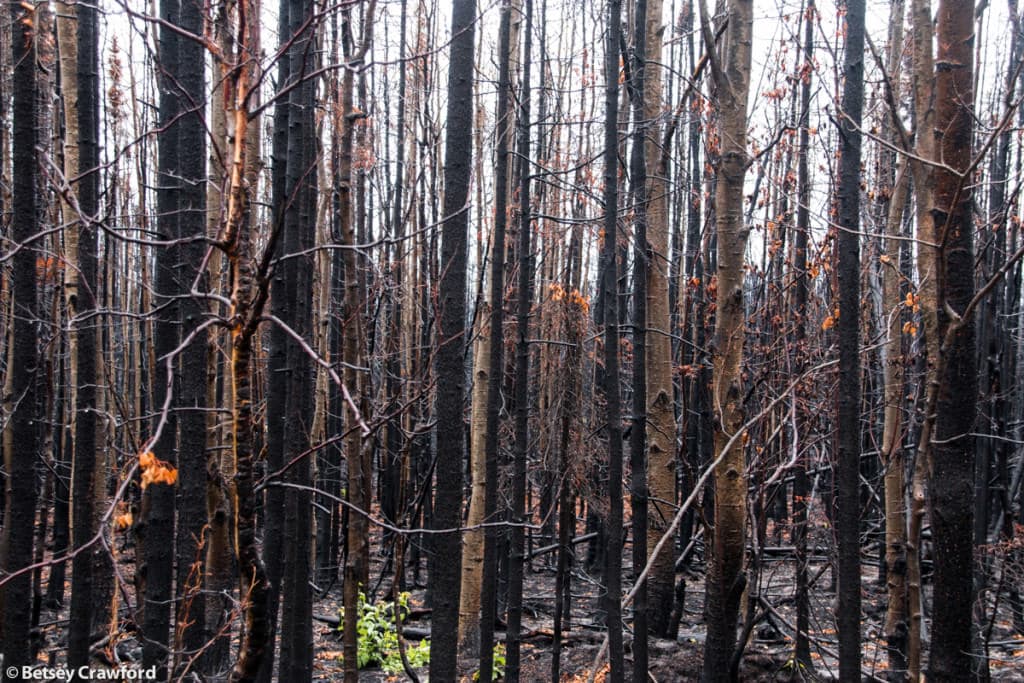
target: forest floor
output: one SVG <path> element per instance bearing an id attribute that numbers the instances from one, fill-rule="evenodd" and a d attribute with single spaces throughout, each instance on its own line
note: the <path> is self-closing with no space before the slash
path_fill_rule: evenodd
<path id="1" fill-rule="evenodd" d="M 756 589 L 775 612 L 766 614 L 760 607 L 746 647 L 740 671 L 740 681 L 834 681 L 838 675 L 835 587 L 832 583 L 832 568 L 823 555 L 811 558 L 809 573 L 811 581 L 810 610 L 811 670 L 793 666 L 794 563 L 788 556 L 764 561 Z M 685 609 L 676 641 L 649 638 L 649 682 L 656 683 L 699 681 L 705 635 L 703 619 L 704 589 L 703 571 L 686 571 Z M 528 634 L 523 646 L 522 681 L 550 681 L 555 582 L 554 556 L 536 559 L 526 574 L 523 631 Z M 573 578 L 571 630 L 564 634 L 561 669 L 563 683 L 581 683 L 587 681 L 605 634 L 600 607 L 600 577 L 576 567 Z M 862 581 L 863 637 L 862 660 L 865 681 L 887 681 L 888 666 L 883 629 L 887 598 L 884 582 L 879 581 L 876 559 L 864 558 Z M 990 617 L 989 651 L 991 680 L 1003 683 L 1024 683 L 1024 634 L 1013 631 L 1005 590 Z M 317 624 L 317 674 L 322 681 L 336 680 L 340 672 L 340 634 L 335 627 Z M 429 609 L 415 609 L 407 625 L 417 637 L 429 629 Z M 360 680 L 375 682 L 410 680 L 405 675 L 365 669 Z M 336 615 L 341 601 L 340 591 L 318 604 L 318 615 L 329 609 Z M 627 680 L 631 680 L 631 615 L 627 609 L 626 658 Z M 426 593 L 420 588 L 411 592 L 411 605 L 422 608 Z M 597 683 L 606 681 L 607 658 L 598 667 Z M 632 576 L 628 547 L 624 559 L 623 576 Z M 421 681 L 427 680 L 426 667 L 416 671 Z M 926 603 L 930 603 L 931 586 L 925 585 Z M 374 561 L 378 577 L 381 569 L 380 560 Z M 504 632 L 499 628 L 497 638 L 504 639 Z"/>
<path id="2" fill-rule="evenodd" d="M 773 608 L 766 614 L 762 609 L 745 648 L 740 677 L 741 681 L 827 681 L 836 680 L 838 642 L 835 629 L 836 598 L 830 566 L 823 555 L 811 557 L 810 626 L 812 670 L 793 667 L 793 562 L 789 556 L 766 557 L 754 589 Z M 665 683 L 699 681 L 705 635 L 702 615 L 704 598 L 703 568 L 698 558 L 686 573 L 685 609 L 676 641 L 650 638 L 648 682 Z M 525 579 L 523 667 L 522 681 L 550 681 L 555 575 L 552 554 L 534 559 Z M 570 630 L 564 635 L 561 669 L 563 683 L 586 682 L 605 634 L 599 605 L 600 579 L 577 566 L 573 572 Z M 888 669 L 882 629 L 887 599 L 884 585 L 878 581 L 877 562 L 865 557 L 862 586 L 863 618 L 863 668 L 865 681 L 884 680 Z M 989 659 L 993 682 L 1024 683 L 1024 634 L 1014 631 L 1005 589 L 998 601 L 990 600 L 989 621 Z M 314 604 L 314 678 L 320 682 L 342 679 L 342 647 L 338 619 L 342 600 L 340 584 L 334 586 Z M 38 660 L 44 666 L 61 666 L 65 659 L 68 600 L 60 610 L 42 610 Z M 424 588 L 414 588 L 410 596 L 411 615 L 405 624 L 409 647 L 430 633 L 430 614 Z M 130 616 L 122 607 L 121 632 L 117 637 L 119 655 L 126 664 L 141 657 L 141 646 L 132 633 Z M 387 596 L 391 579 L 377 580 L 390 569 L 376 552 L 372 559 L 371 584 L 377 582 L 376 596 Z M 389 673 L 370 667 L 363 670 L 359 679 L 373 683 L 410 680 L 404 673 Z M 131 575 L 134 568 L 133 553 L 128 547 L 119 556 L 125 589 L 134 605 Z M 627 609 L 626 657 L 627 681 L 630 670 L 631 615 Z M 628 579 L 632 574 L 627 546 L 622 574 Z M 605 681 L 606 661 L 601 661 L 596 681 Z M 420 681 L 427 681 L 427 667 L 416 669 Z M 94 647 L 98 652 L 109 644 L 107 640 Z M 499 627 L 496 638 L 504 640 L 504 631 Z M 926 585 L 926 605 L 930 600 L 930 586 Z"/>

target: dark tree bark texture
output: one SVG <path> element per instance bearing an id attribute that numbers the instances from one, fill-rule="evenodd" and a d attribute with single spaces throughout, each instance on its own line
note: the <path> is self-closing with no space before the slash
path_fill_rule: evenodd
<path id="1" fill-rule="evenodd" d="M 461 570 L 461 537 L 463 464 L 465 456 L 464 420 L 463 415 L 465 392 L 464 352 L 466 345 L 466 295 L 468 220 L 468 193 L 472 167 L 472 139 L 468 133 L 473 127 L 474 34 L 476 21 L 476 0 L 454 0 L 452 8 L 451 40 L 448 81 L 447 130 L 445 148 L 443 217 L 440 265 L 441 271 L 438 303 L 437 352 L 435 357 L 437 438 L 436 493 L 432 526 L 441 532 L 432 535 L 431 577 L 433 602 L 432 636 L 430 650 L 430 679 L 442 681 L 456 679 L 457 639 Z"/>

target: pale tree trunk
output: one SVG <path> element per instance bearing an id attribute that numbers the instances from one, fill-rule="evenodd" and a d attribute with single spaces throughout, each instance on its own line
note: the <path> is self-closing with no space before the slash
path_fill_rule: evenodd
<path id="1" fill-rule="evenodd" d="M 463 536 L 463 559 L 460 598 L 459 639 L 460 655 L 467 660 L 480 654 L 481 592 L 485 560 L 485 530 L 472 528 L 487 520 L 487 474 L 488 412 L 495 338 L 502 347 L 503 302 L 494 307 L 495 290 L 500 300 L 504 287 L 505 236 L 508 217 L 509 102 L 510 86 L 510 28 L 512 8 L 511 0 L 502 3 L 499 31 L 499 74 L 496 118 L 497 134 L 496 150 L 494 227 L 489 258 L 489 286 L 477 316 L 479 323 L 475 338 L 470 443 L 471 495 L 467 523 L 470 528 Z M 502 374 L 500 364 L 497 371 L 498 379 Z M 491 333 L 497 323 L 497 335 Z M 499 348 L 499 358 L 503 356 L 503 349 Z"/>
<path id="2" fill-rule="evenodd" d="M 360 419 L 350 402 L 346 402 L 345 425 L 347 432 L 344 445 L 348 468 L 348 500 L 352 507 L 349 517 L 347 555 L 344 570 L 343 604 L 347 615 L 357 615 L 358 595 L 361 584 L 365 589 L 369 574 L 368 515 L 371 496 L 370 463 L 363 433 L 356 425 Z M 349 392 L 360 401 L 366 393 L 362 387 L 362 379 L 356 369 L 360 364 L 363 347 L 362 300 L 357 273 L 358 265 L 354 249 L 345 249 L 342 253 L 344 273 L 344 335 L 342 343 L 342 358 L 345 363 L 344 380 Z M 339 142 L 338 201 L 339 221 L 343 245 L 355 245 L 356 238 L 353 228 L 352 189 L 352 174 L 355 125 L 359 116 L 354 107 L 354 75 L 351 69 L 346 69 L 342 81 L 339 108 L 341 134 Z M 343 625 L 343 643 L 345 667 L 345 681 L 358 682 L 357 655 L 357 620 L 346 618 Z M 349 63 L 360 63 L 369 49 L 375 2 L 371 0 L 366 12 L 366 21 L 361 46 L 345 57 Z"/>
<path id="3" fill-rule="evenodd" d="M 661 538 L 674 515 L 676 468 L 676 424 L 674 400 L 670 312 L 668 290 L 671 264 L 669 258 L 670 227 L 668 217 L 669 182 L 667 177 L 658 173 L 662 152 L 659 143 L 660 120 L 663 112 L 662 81 L 663 0 L 647 0 L 646 59 L 643 114 L 648 130 L 646 149 L 648 176 L 647 203 L 647 234 L 651 256 L 647 271 L 647 404 L 648 492 L 649 500 L 647 542 L 649 554 Z M 664 637 L 668 632 L 674 589 L 674 552 L 662 552 L 654 561 L 648 579 L 649 628 L 652 634 Z"/>
<path id="4" fill-rule="evenodd" d="M 230 623 L 235 607 L 232 590 L 236 583 L 235 556 L 232 522 L 237 512 L 233 505 L 237 495 L 235 454 L 230 446 L 233 427 L 230 418 L 225 424 L 220 417 L 212 416 L 216 423 L 210 432 L 211 443 L 227 447 L 209 451 L 207 463 L 207 512 L 210 529 L 206 553 L 205 586 L 211 597 L 216 595 L 219 599 L 210 601 L 205 614 L 207 635 L 215 640 L 208 652 L 203 668 L 212 679 L 221 680 L 229 668 L 230 644 Z M 235 147 L 229 133 L 229 113 L 233 131 L 237 126 L 235 105 L 223 97 L 214 97 L 211 103 L 211 148 L 207 202 L 207 234 L 215 238 L 231 218 L 232 183 L 241 181 L 245 187 L 256 188 L 260 169 L 260 126 L 254 121 L 244 128 L 245 141 L 241 150 L 239 180 L 233 177 Z M 219 93 L 225 82 L 234 85 L 231 58 L 235 53 L 235 32 L 238 22 L 245 20 L 245 6 L 233 5 L 223 8 L 218 22 L 214 24 L 214 35 L 225 57 L 216 70 Z M 208 374 L 209 405 L 221 405 L 234 413 L 235 394 L 230 385 L 231 365 L 219 360 L 219 354 L 211 353 Z M 211 253 L 209 277 L 214 289 L 227 283 L 231 264 L 218 249 Z M 237 219 L 244 221 L 237 230 L 251 231 L 251 215 L 247 208 Z M 250 96 L 249 109 L 256 108 L 259 103 L 254 92 Z M 231 336 L 223 338 L 225 347 L 231 348 Z M 215 328 L 211 335 L 223 334 Z M 210 338 L 212 348 L 216 339 Z"/>
<path id="5" fill-rule="evenodd" d="M 936 309 L 937 303 L 936 263 L 938 255 L 933 216 L 933 168 L 926 163 L 914 162 L 912 166 L 916 207 L 916 234 L 918 254 L 918 294 L 924 328 L 927 358 L 924 405 L 933 405 L 938 383 L 937 370 L 940 343 Z M 909 677 L 914 681 L 920 676 L 923 633 L 924 629 L 920 555 L 921 533 L 925 509 L 925 477 L 929 464 L 932 421 L 925 416 L 914 464 L 911 503 L 908 522 L 907 555 L 907 592 L 909 616 L 909 627 L 907 648 Z M 912 0 L 911 9 L 914 72 L 913 81 L 916 122 L 915 155 L 926 160 L 935 159 L 934 121 L 934 70 L 932 17 L 929 0 Z"/>
<path id="6" fill-rule="evenodd" d="M 210 528 L 206 549 L 204 582 L 210 596 L 205 615 L 207 635 L 214 640 L 207 653 L 205 672 L 215 677 L 227 669 L 230 639 L 220 632 L 230 618 L 233 582 L 230 525 L 234 470 L 234 463 L 229 449 L 214 449 L 207 456 L 207 522 Z M 230 154 L 227 137 L 227 113 L 223 97 L 213 97 L 210 106 L 211 129 L 207 192 L 207 236 L 216 237 L 226 217 L 225 196 L 223 189 L 227 183 L 225 155 Z M 233 393 L 224 391 L 222 403 L 218 395 L 218 386 L 222 369 L 220 354 L 210 353 L 207 360 L 207 404 L 211 406 L 223 405 L 230 410 Z M 217 20 L 211 24 L 213 39 L 225 55 L 231 55 L 233 38 L 226 6 L 222 7 Z M 217 291 L 222 285 L 225 261 L 221 250 L 213 250 L 210 255 L 208 276 L 213 290 Z M 224 446 L 227 434 L 219 416 L 211 412 L 207 424 L 211 445 Z M 227 77 L 229 65 L 226 58 L 214 64 L 214 83 L 219 84 Z M 209 346 L 215 348 L 228 339 L 219 328 L 211 328 Z M 251 126 L 247 132 L 258 131 L 258 126 Z"/>
<path id="7" fill-rule="evenodd" d="M 907 530 L 906 523 L 902 410 L 904 399 L 904 358 L 902 352 L 902 309 L 900 259 L 902 227 L 909 191 L 909 169 L 906 159 L 901 157 L 896 167 L 894 184 L 889 190 L 886 224 L 885 254 L 882 260 L 883 313 L 886 317 L 886 340 L 884 344 L 884 416 L 881 457 L 885 471 L 884 480 L 885 502 L 885 558 L 888 602 L 884 627 L 891 679 L 902 681 L 906 667 L 907 615 L 906 556 Z M 892 102 L 899 101 L 901 84 L 904 11 L 904 1 L 896 0 L 891 9 L 888 61 L 889 79 Z M 891 143 L 896 143 L 893 124 L 886 122 L 884 128 Z M 888 165 L 885 173 L 891 174 L 894 170 Z M 888 164 L 892 161 L 893 154 L 888 154 Z"/>
<path id="8" fill-rule="evenodd" d="M 78 162 L 79 152 L 77 72 L 77 4 L 58 2 L 56 24 L 57 28 L 61 90 L 64 117 L 63 170 L 66 180 L 78 175 Z M 65 267 L 63 271 L 64 277 L 64 293 L 68 308 L 67 315 L 70 320 L 77 311 L 78 267 Z M 64 261 L 69 264 L 78 264 L 78 230 L 70 229 L 64 232 Z M 71 326 L 69 332 L 69 385 L 75 386 L 77 375 L 77 326 Z M 68 201 L 61 199 L 61 219 L 64 226 L 76 225 L 77 217 Z M 70 431 L 74 435 L 76 414 L 74 392 L 70 392 L 69 414 L 71 418 Z"/>
<path id="9" fill-rule="evenodd" d="M 902 412 L 904 400 L 904 358 L 902 352 L 902 327 L 899 260 L 901 227 L 906 206 L 909 187 L 909 177 L 906 161 L 900 160 L 887 217 L 885 260 L 883 267 L 883 310 L 887 316 L 884 373 L 884 420 L 881 455 L 885 470 L 884 478 L 886 527 L 886 576 L 888 599 L 884 631 L 889 655 L 890 670 L 901 680 L 906 666 L 907 612 L 907 530 L 906 521 Z"/>
<path id="10" fill-rule="evenodd" d="M 719 462 L 715 469 L 714 528 L 707 582 L 708 629 L 702 674 L 703 681 L 729 680 L 735 642 L 739 605 L 746 581 L 743 571 L 745 537 L 747 480 L 742 437 L 736 438 L 743 423 L 741 366 L 745 320 L 743 294 L 744 258 L 749 230 L 743 223 L 744 176 L 749 162 L 746 149 L 747 103 L 750 79 L 753 5 L 751 0 L 730 0 L 727 7 L 728 26 L 723 51 L 724 65 L 711 61 L 718 94 L 718 109 L 722 144 L 721 156 L 716 168 L 717 296 L 712 395 L 714 414 L 714 456 Z M 707 13 L 702 2 L 702 28 L 707 49 L 714 49 Z"/>
<path id="11" fill-rule="evenodd" d="M 530 143 L 531 91 L 532 0 L 525 0 L 522 82 L 519 100 L 517 128 L 518 132 L 519 174 L 517 191 L 519 199 L 517 252 L 518 264 L 514 402 L 515 407 L 511 510 L 510 517 L 512 524 L 510 539 L 506 678 L 511 683 L 518 683 L 521 675 L 520 666 L 525 554 L 525 525 L 527 521 L 526 505 L 528 456 L 530 440 L 529 424 L 530 404 L 529 374 L 530 360 L 529 338 L 534 282 L 534 268 L 530 187 L 531 171 L 529 160 Z"/>
<path id="12" fill-rule="evenodd" d="M 471 449 L 470 456 L 471 496 L 466 525 L 469 529 L 464 533 L 459 622 L 459 639 L 460 657 L 466 660 L 466 665 L 479 654 L 479 638 L 481 587 L 484 558 L 484 529 L 476 528 L 485 521 L 484 504 L 486 485 L 486 469 L 485 446 L 487 410 L 487 397 L 490 372 L 490 325 L 491 305 L 489 301 L 483 301 L 477 314 L 478 326 L 474 336 L 473 383 L 471 398 L 470 441 Z"/>
<path id="13" fill-rule="evenodd" d="M 77 28 L 76 5 L 60 2 L 57 6 L 56 28 L 58 39 L 58 58 L 64 119 L 63 158 L 63 171 L 66 181 L 78 174 L 78 156 Z M 71 204 L 62 197 L 60 204 L 60 218 L 63 226 L 64 292 L 66 306 L 65 315 L 68 320 L 72 320 L 77 311 L 79 271 L 79 259 L 77 215 L 72 209 Z M 67 435 L 65 455 L 66 462 L 71 463 L 77 422 L 76 391 L 69 389 L 66 394 L 67 427 L 63 430 Z M 77 325 L 68 325 L 67 387 L 76 387 L 78 371 L 77 353 Z M 49 592 L 51 596 L 62 595 L 64 580 L 67 570 L 65 563 L 51 569 Z M 68 500 L 58 503 L 64 511 L 58 515 L 67 521 L 67 532 L 61 532 L 65 540 L 70 530 L 70 487 L 64 489 Z M 54 552 L 59 553 L 68 549 L 66 541 L 60 544 L 55 542 Z M 73 194 L 76 187 L 72 185 L 69 189 Z"/>

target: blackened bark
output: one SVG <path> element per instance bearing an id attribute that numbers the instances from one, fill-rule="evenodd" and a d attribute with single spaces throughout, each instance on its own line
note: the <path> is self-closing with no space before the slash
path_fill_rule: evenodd
<path id="1" fill-rule="evenodd" d="M 467 206 L 472 156 L 471 130 L 473 122 L 474 35 L 476 19 L 475 0 L 455 0 L 452 10 L 452 38 L 449 65 L 446 144 L 444 174 L 444 207 L 442 233 L 437 341 L 438 349 L 435 357 L 437 430 L 436 495 L 432 528 L 445 531 L 433 535 L 430 574 L 433 599 L 432 636 L 430 650 L 430 679 L 442 681 L 456 679 L 457 638 L 461 572 L 461 535 L 457 530 L 461 523 L 463 468 L 465 449 L 463 409 L 466 379 L 463 365 L 466 325 L 465 313 L 468 218 Z"/>
<path id="2" fill-rule="evenodd" d="M 859 681 L 861 656 L 861 596 L 859 520 L 860 510 L 860 365 L 859 349 L 860 315 L 860 280 L 859 231 L 861 145 L 860 127 L 863 107 L 864 0 L 848 0 L 846 6 L 846 43 L 841 131 L 841 154 L 838 191 L 839 217 L 838 243 L 839 319 L 837 327 L 839 354 L 838 439 L 837 511 L 838 559 L 838 615 L 840 681 Z"/>
<path id="3" fill-rule="evenodd" d="M 792 306 L 794 316 L 793 353 L 795 357 L 794 373 L 802 373 L 806 360 L 806 338 L 808 288 L 807 257 L 808 234 L 810 229 L 809 121 L 810 109 L 811 79 L 809 73 L 801 84 L 800 145 L 798 155 L 798 202 L 796 231 L 794 237 L 794 257 L 793 261 L 794 283 Z M 794 470 L 792 528 L 792 534 L 795 551 L 795 602 L 796 612 L 795 659 L 806 668 L 812 668 L 808 636 L 809 614 L 807 540 L 807 506 L 810 489 L 806 468 L 806 455 L 798 453 Z M 817 10 L 813 0 L 809 0 L 803 17 L 804 29 L 803 61 L 805 65 L 813 65 L 814 25 Z M 796 431 L 800 430 L 804 417 L 802 410 L 796 409 Z"/>
<path id="4" fill-rule="evenodd" d="M 182 409 L 179 416 L 179 477 L 176 489 L 177 523 L 176 553 L 177 557 L 177 623 L 186 660 L 206 642 L 205 597 L 202 589 L 203 530 L 206 524 L 206 400 L 207 335 L 201 333 L 183 352 L 177 365 L 180 378 L 178 404 Z M 189 335 L 202 321 L 201 300 L 187 295 L 196 279 L 206 246 L 199 238 L 206 233 L 206 197 L 205 48 L 198 40 L 182 39 L 179 45 L 179 84 L 184 112 L 178 130 L 179 159 L 182 182 L 179 198 L 178 235 L 183 240 L 180 250 L 178 285 L 183 298 L 180 310 L 181 335 Z M 203 35 L 202 5 L 196 0 L 182 0 L 180 7 L 181 29 L 198 36 Z"/>
<path id="5" fill-rule="evenodd" d="M 21 4 L 11 4 L 13 76 L 13 170 L 11 205 L 11 239 L 22 247 L 14 254 L 11 287 L 14 303 L 13 332 L 9 371 L 13 374 L 11 386 L 15 408 L 9 426 L 13 433 L 13 448 L 5 454 L 6 479 L 4 527 L 6 555 L 0 559 L 5 573 L 18 571 L 32 563 L 37 493 L 35 464 L 39 456 L 38 372 L 40 361 L 37 345 L 37 303 L 36 258 L 39 253 L 29 240 L 38 231 L 36 178 L 37 174 L 37 111 L 35 41 L 34 29 Z M 30 642 L 31 610 L 31 572 L 24 572 L 2 587 L 3 619 L 1 632 L 5 667 L 19 667 L 33 663 Z"/>
<path id="6" fill-rule="evenodd" d="M 632 422 L 630 432 L 630 489 L 632 513 L 632 560 L 634 577 L 638 576 L 647 562 L 648 493 L 647 470 L 647 316 L 648 274 L 652 253 L 647 237 L 647 188 L 646 139 L 651 122 L 646 120 L 645 107 L 648 94 L 645 90 L 647 9 L 647 0 L 636 0 L 635 25 L 631 73 L 631 96 L 633 107 L 633 138 L 630 163 L 634 221 L 633 330 Z M 633 679 L 640 682 L 646 678 L 648 666 L 648 591 L 646 583 L 636 588 L 633 604 Z M 660 92 L 649 95 L 660 98 Z"/>
<path id="7" fill-rule="evenodd" d="M 169 636 L 174 565 L 174 488 L 164 484 L 155 484 L 146 488 L 143 494 L 142 544 L 144 563 L 142 578 L 144 599 L 142 620 L 144 633 L 143 662 L 145 667 L 158 666 L 158 678 L 164 678 L 169 652 Z M 178 83 L 180 75 L 179 36 L 174 29 L 180 22 L 180 0 L 160 0 L 160 16 L 163 22 L 159 31 L 159 57 L 161 65 L 158 148 L 157 230 L 162 240 L 174 240 L 179 234 L 178 223 L 180 168 L 178 157 L 178 117 L 182 101 Z M 179 292 L 177 273 L 181 255 L 178 245 L 158 247 L 156 266 L 156 289 L 162 309 L 157 315 L 154 345 L 158 363 L 153 383 L 155 417 L 154 430 L 160 427 L 163 410 L 168 410 L 159 438 L 151 449 L 159 459 L 172 463 L 176 462 L 177 413 L 174 409 L 174 376 L 168 377 L 165 361 L 178 345 L 180 304 L 176 296 Z M 79 37 L 79 60 L 86 49 Z M 80 94 L 80 119 L 83 105 Z"/>
<path id="8" fill-rule="evenodd" d="M 608 20 L 606 37 L 605 76 L 604 167 L 604 209 L 602 259 L 602 294 L 604 333 L 604 377 L 603 388 L 606 404 L 606 433 L 608 445 L 608 475 L 607 490 L 609 510 L 607 522 L 607 550 L 605 554 L 604 574 L 605 592 L 604 599 L 609 637 L 609 656 L 611 680 L 624 681 L 621 584 L 623 518 L 623 458 L 619 358 L 620 335 L 619 331 L 617 247 L 618 219 L 618 135 L 619 66 L 618 43 L 621 28 L 621 0 L 610 0 L 608 4 Z"/>
<path id="9" fill-rule="evenodd" d="M 286 303 L 283 320 L 299 338 L 311 339 L 312 274 L 315 270 L 312 251 L 315 232 L 314 186 L 316 171 L 314 107 L 315 81 L 310 75 L 315 67 L 313 24 L 314 5 L 310 0 L 292 0 L 290 8 L 290 32 L 293 42 L 288 56 L 293 87 L 289 94 L 289 113 L 284 219 L 282 237 L 285 259 L 279 266 L 283 271 Z M 286 492 L 284 509 L 285 563 L 281 587 L 281 643 L 279 677 L 297 683 L 310 680 L 312 676 L 312 597 L 310 583 L 311 500 L 309 490 L 289 487 Z M 311 359 L 296 339 L 289 335 L 287 346 L 287 379 L 284 432 L 285 462 L 289 466 L 284 481 L 307 488 L 311 483 L 310 435 L 312 411 L 313 368 Z"/>
<path id="10" fill-rule="evenodd" d="M 974 428 L 977 399 L 977 368 L 975 362 L 975 333 L 972 321 L 959 319 L 974 296 L 973 226 L 970 183 L 959 176 L 971 165 L 973 122 L 973 88 L 974 2 L 942 0 L 939 5 L 937 31 L 935 143 L 939 157 L 946 164 L 935 169 L 935 207 L 933 211 L 937 236 L 942 246 L 938 310 L 942 346 L 929 493 L 935 564 L 931 653 L 928 679 L 935 681 L 962 681 L 971 679 L 971 644 L 973 485 Z"/>
<path id="11" fill-rule="evenodd" d="M 77 8 L 77 79 L 79 140 L 78 199 L 81 212 L 79 229 L 79 283 L 76 300 L 76 311 L 81 318 L 96 309 L 96 227 L 93 222 L 98 208 L 99 177 L 98 114 L 98 54 L 96 7 L 83 5 Z M 77 331 L 77 380 L 75 406 L 76 411 L 72 487 L 72 519 L 77 521 L 72 528 L 72 548 L 83 547 L 93 536 L 92 522 L 93 516 L 92 482 L 96 461 L 96 327 L 87 317 Z M 92 560 L 89 552 L 82 552 L 73 559 L 68 652 L 69 666 L 76 667 L 88 664 L 92 610 Z"/>
<path id="12" fill-rule="evenodd" d="M 266 443 L 266 472 L 280 471 L 285 465 L 285 411 L 288 383 L 287 348 L 289 341 L 285 329 L 273 324 L 268 331 L 269 346 L 267 374 Z M 286 183 L 289 121 L 292 110 L 288 97 L 282 94 L 275 102 L 271 150 L 271 198 L 275 231 L 282 231 L 288 198 Z M 264 541 L 266 547 L 283 548 L 285 489 L 272 486 L 267 488 L 263 501 Z M 276 633 L 284 559 L 284 553 L 273 552 L 266 555 L 266 573 L 269 584 L 268 601 L 268 613 L 272 625 L 271 634 Z M 271 313 L 280 319 L 287 315 L 288 301 L 283 269 L 278 269 L 272 275 L 270 301 Z M 284 49 L 291 39 L 290 7 L 292 0 L 280 0 L 278 23 L 279 47 Z M 277 63 L 277 82 L 280 91 L 290 82 L 291 75 L 289 54 L 286 50 Z M 275 657 L 274 647 L 270 647 L 262 661 L 259 679 L 262 683 L 271 683 Z"/>
<path id="13" fill-rule="evenodd" d="M 390 257 L 391 287 L 388 296 L 387 375 L 386 395 L 393 401 L 400 396 L 399 379 L 404 376 L 400 345 L 402 334 L 404 262 L 402 255 L 404 249 L 405 223 L 402 209 L 405 177 L 406 121 L 406 92 L 407 70 L 403 68 L 399 73 L 398 95 L 396 124 L 397 136 L 395 156 L 395 171 L 390 219 L 392 233 L 396 241 L 393 253 Z M 403 471 L 402 454 L 407 452 L 401 429 L 401 416 L 396 416 L 388 422 L 386 463 L 380 479 L 384 482 L 380 498 L 382 515 L 394 524 L 398 523 L 399 511 L 407 503 L 397 495 L 402 482 Z M 399 59 L 406 59 L 406 43 L 407 2 L 402 0 L 400 16 L 399 39 Z"/>
<path id="14" fill-rule="evenodd" d="M 570 451 L 570 435 L 571 425 L 579 410 L 579 393 L 581 358 L 580 341 L 580 327 L 587 316 L 579 302 L 568 297 L 564 300 L 570 313 L 568 339 L 570 346 L 567 353 L 565 368 L 566 383 L 561 412 L 561 427 L 559 451 L 559 499 L 558 558 L 557 562 L 552 651 L 551 681 L 560 681 L 560 659 L 563 628 L 569 623 L 571 615 L 571 576 L 569 570 L 572 550 L 571 537 L 576 527 L 575 500 L 570 473 L 572 458 Z M 566 291 L 579 290 L 582 253 L 582 227 L 578 222 L 573 229 L 569 250 L 569 266 L 566 276 Z M 574 215 L 582 215 L 582 201 L 574 201 Z"/>

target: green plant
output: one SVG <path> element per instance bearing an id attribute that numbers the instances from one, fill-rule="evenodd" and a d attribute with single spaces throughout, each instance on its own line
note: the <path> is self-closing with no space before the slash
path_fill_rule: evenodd
<path id="1" fill-rule="evenodd" d="M 385 672 L 394 674 L 403 670 L 395 619 L 395 606 L 393 602 L 380 602 L 371 605 L 366 602 L 365 594 L 361 591 L 358 597 L 358 619 L 356 628 L 358 639 L 357 665 L 360 669 L 372 666 L 380 666 Z M 406 649 L 406 656 L 412 667 L 421 667 L 429 663 L 429 640 L 423 640 L 416 644 L 407 644 Z M 398 608 L 403 620 L 408 616 L 410 611 L 408 605 L 409 593 L 404 592 L 399 595 Z M 345 614 L 342 608 L 340 630 L 344 629 Z"/>
<path id="2" fill-rule="evenodd" d="M 504 643 L 496 643 L 493 648 L 492 653 L 493 660 L 492 669 L 492 675 L 491 680 L 495 681 L 503 678 L 505 672 L 506 662 L 506 652 Z M 473 675 L 473 681 L 478 681 L 481 673 L 478 669 Z"/>

